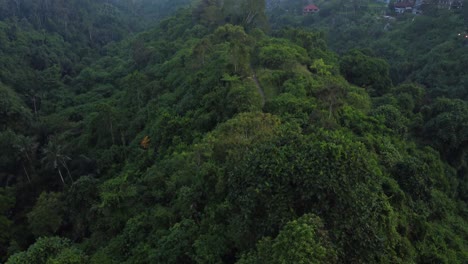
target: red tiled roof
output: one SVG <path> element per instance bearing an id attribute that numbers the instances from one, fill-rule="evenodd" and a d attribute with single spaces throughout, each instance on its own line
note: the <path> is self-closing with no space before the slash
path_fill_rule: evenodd
<path id="1" fill-rule="evenodd" d="M 312 4 L 310 5 L 309 5 L 305 7 L 304 6 L 304 10 L 319 10 L 319 9 L 316 5 Z"/>

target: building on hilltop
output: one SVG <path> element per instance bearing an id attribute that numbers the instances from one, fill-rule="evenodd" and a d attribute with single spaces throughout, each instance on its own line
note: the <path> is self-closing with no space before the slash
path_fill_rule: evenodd
<path id="1" fill-rule="evenodd" d="M 401 14 L 405 13 L 406 12 L 412 12 L 415 5 L 415 1 L 409 0 L 401 0 L 399 1 L 394 3 L 394 9 L 396 13 Z"/>
<path id="2" fill-rule="evenodd" d="M 306 15 L 316 13 L 320 10 L 316 5 L 312 4 L 308 5 L 303 8 L 303 15 Z"/>

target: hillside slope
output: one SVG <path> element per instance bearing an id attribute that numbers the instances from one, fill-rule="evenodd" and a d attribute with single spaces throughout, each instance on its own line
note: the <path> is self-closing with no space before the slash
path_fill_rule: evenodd
<path id="1" fill-rule="evenodd" d="M 366 51 L 353 50 L 341 56 L 328 49 L 324 33 L 294 28 L 283 28 L 272 35 L 265 33 L 264 1 L 226 1 L 226 6 L 214 1 L 202 1 L 196 8 L 180 10 L 151 29 L 99 49 L 90 48 L 92 56 L 71 74 L 63 74 L 63 69 L 53 61 L 46 67 L 29 71 L 31 85 L 42 84 L 36 94 L 14 86 L 20 78 L 4 81 L 17 75 L 1 67 L 0 104 L 0 213 L 0 251 L 6 263 L 467 263 L 468 257 L 467 192 L 467 147 L 468 103 L 462 99 L 437 97 L 418 83 L 392 84 L 390 64 Z M 33 29 L 21 31 L 2 51 L 19 48 L 34 49 L 33 43 L 56 43 L 61 37 L 47 33 L 45 40 Z M 62 60 L 74 56 L 75 49 L 43 44 L 44 58 Z M 21 59 L 11 56 L 10 66 Z M 9 27 L 5 27 L 3 37 L 8 38 Z M 18 70 L 31 68 L 18 63 Z"/>

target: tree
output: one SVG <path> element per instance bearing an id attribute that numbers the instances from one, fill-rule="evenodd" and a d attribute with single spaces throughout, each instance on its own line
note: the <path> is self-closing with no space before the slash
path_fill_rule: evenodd
<path id="1" fill-rule="evenodd" d="M 339 260 L 370 262 L 374 259 L 383 262 L 396 258 L 398 254 L 392 249 L 401 238 L 394 230 L 396 223 L 392 221 L 383 224 L 380 219 L 395 217 L 381 189 L 380 170 L 370 152 L 361 143 L 355 142 L 351 134 L 338 132 L 324 132 L 306 136 L 283 130 L 284 136 L 251 148 L 228 174 L 227 185 L 227 198 L 235 212 L 230 218 L 230 229 L 235 230 L 236 246 L 242 249 L 251 247 L 251 243 L 266 235 L 271 236 L 284 223 L 303 213 L 312 212 L 319 212 L 319 216 L 325 221 L 342 253 Z M 382 241 L 380 237 L 388 238 Z"/>
<path id="2" fill-rule="evenodd" d="M 38 198 L 32 210 L 27 215 L 30 229 L 35 236 L 38 237 L 50 235 L 54 235 L 58 231 L 61 226 L 63 221 L 64 207 L 64 203 L 63 198 L 61 193 L 52 193 L 42 192 Z"/>
<path id="3" fill-rule="evenodd" d="M 157 240 L 157 250 L 151 257 L 149 263 L 166 263 L 171 264 L 186 263 L 190 263 L 194 252 L 193 242 L 196 236 L 197 226 L 193 220 L 189 219 L 182 219 L 181 221 L 175 224 L 162 236 Z"/>
<path id="4" fill-rule="evenodd" d="M 320 75 L 327 76 L 331 75 L 331 71 L 333 67 L 329 65 L 325 64 L 326 63 L 322 60 L 324 59 L 318 59 L 313 61 L 312 65 L 310 65 L 310 68 L 313 73 Z"/>
<path id="5" fill-rule="evenodd" d="M 37 263 L 38 264 L 82 264 L 89 263 L 85 254 L 73 246 L 69 239 L 57 237 L 41 237 L 34 244 L 29 247 L 27 251 L 18 253 L 10 257 L 6 263 L 10 264 Z"/>
<path id="6" fill-rule="evenodd" d="M 221 3 L 219 0 L 202 0 L 198 5 L 193 11 L 193 14 L 196 19 L 202 24 L 209 26 L 216 26 L 220 24 L 223 20 L 222 14 Z"/>
<path id="7" fill-rule="evenodd" d="M 146 150 L 148 149 L 151 142 L 150 138 L 147 136 L 146 136 L 141 140 L 140 144 L 140 148 L 141 147 Z"/>
<path id="8" fill-rule="evenodd" d="M 368 89 L 371 95 L 381 95 L 387 92 L 391 88 L 392 84 L 389 74 L 389 66 L 387 62 L 381 59 L 369 56 L 358 50 L 352 50 L 342 57 L 340 64 L 340 70 L 344 77 L 350 82 L 364 88 Z"/>
<path id="9" fill-rule="evenodd" d="M 27 137 L 21 136 L 18 140 L 16 147 L 18 150 L 20 158 L 20 162 L 22 165 L 23 170 L 26 175 L 27 179 L 30 184 L 31 182 L 30 172 L 34 171 L 34 157 L 37 150 L 38 146 L 34 139 Z"/>
<path id="10" fill-rule="evenodd" d="M 391 105 L 383 105 L 373 110 L 372 115 L 382 120 L 383 124 L 397 134 L 401 135 L 405 135 L 408 131 L 407 124 L 410 122 L 402 114 L 399 109 Z"/>
<path id="11" fill-rule="evenodd" d="M 10 180 L 14 178 L 15 172 L 19 169 L 18 166 L 17 161 L 21 159 L 21 158 L 15 145 L 18 141 L 18 135 L 10 130 L 0 132 L 0 147 L 2 151 L 0 153 L 0 179 L 5 183 L 5 187 L 10 185 Z"/>
<path id="12" fill-rule="evenodd" d="M 74 240 L 81 239 L 89 234 L 96 215 L 92 209 L 93 206 L 99 202 L 99 181 L 93 177 L 87 176 L 82 176 L 75 181 L 67 190 L 64 196 L 65 198 L 65 212 L 68 219 L 73 227 L 72 238 Z"/>
<path id="13" fill-rule="evenodd" d="M 213 48 L 212 45 L 211 41 L 207 38 L 203 38 L 193 49 L 193 55 L 196 57 L 197 63 L 201 64 L 202 66 L 205 65 L 205 61 L 207 56 L 212 49 Z"/>
<path id="14" fill-rule="evenodd" d="M 422 199 L 427 201 L 431 194 L 430 192 L 433 185 L 433 182 L 430 176 L 428 165 L 415 158 L 406 158 L 408 159 L 399 162 L 395 165 L 393 174 L 400 186 L 402 190 L 409 194 L 414 200 Z"/>
<path id="15" fill-rule="evenodd" d="M 262 239 L 257 245 L 257 251 L 243 256 L 237 263 L 242 264 L 266 263 L 277 264 L 297 263 L 306 264 L 337 263 L 336 253 L 329 239 L 328 235 L 320 218 L 312 214 L 306 214 L 296 220 L 288 222 L 275 239 L 267 238 Z"/>
<path id="16" fill-rule="evenodd" d="M 145 104 L 150 98 L 145 88 L 148 81 L 146 76 L 137 71 L 133 72 L 122 79 L 121 85 L 126 91 L 126 96 L 128 107 L 136 107 L 135 111 L 139 111 Z M 112 108 L 108 108 L 106 109 L 103 105 L 99 108 L 103 111 L 112 111 Z M 111 120 L 107 122 L 112 122 Z M 112 125 L 112 123 L 109 124 Z"/>
<path id="17" fill-rule="evenodd" d="M 313 215 L 305 215 L 297 220 L 292 221 L 287 224 L 279 234 L 272 245 L 273 253 L 272 257 L 274 262 L 283 263 L 334 263 L 336 257 L 333 249 L 328 239 L 328 235 L 324 228 L 320 218 Z"/>
<path id="18" fill-rule="evenodd" d="M 390 92 L 395 95 L 398 101 L 398 105 L 402 112 L 411 113 L 418 112 L 423 105 L 426 93 L 423 87 L 417 84 L 413 83 L 406 83 L 408 84 L 403 84 L 396 87 Z"/>
<path id="19" fill-rule="evenodd" d="M 225 20 L 229 22 L 236 25 L 240 25 L 247 29 L 249 29 L 257 26 L 261 26 L 265 25 L 266 18 L 265 13 L 265 0 L 225 0 L 222 9 Z"/>
<path id="20" fill-rule="evenodd" d="M 230 63 L 233 68 L 233 73 L 241 74 L 245 75 L 248 71 L 249 67 L 250 55 L 251 48 L 250 46 L 251 40 L 250 36 L 246 33 L 242 27 L 230 24 L 227 24 L 216 29 L 214 33 L 214 37 L 217 42 L 228 42 L 229 52 L 228 54 Z"/>
<path id="21" fill-rule="evenodd" d="M 464 20 L 465 26 L 466 27 L 468 27 L 468 6 L 465 2 L 462 7 L 462 12 Z"/>
<path id="22" fill-rule="evenodd" d="M 458 168 L 468 168 L 467 162 L 468 144 L 468 102 L 456 99 L 455 99 L 439 98 L 431 105 L 422 110 L 424 117 L 425 123 L 423 127 L 423 137 L 432 145 L 437 148 L 449 162 Z"/>
<path id="23" fill-rule="evenodd" d="M 71 160 L 68 156 L 63 153 L 63 148 L 58 142 L 57 138 L 53 137 L 49 141 L 46 147 L 43 148 L 43 152 L 44 156 L 41 161 L 45 164 L 45 166 L 57 171 L 58 174 L 63 184 L 66 185 L 65 180 L 61 169 L 65 169 L 69 178 L 73 183 L 73 179 L 67 165 L 67 160 Z"/>
<path id="24" fill-rule="evenodd" d="M 60 253 L 55 256 L 48 259 L 47 264 L 86 264 L 90 263 L 88 257 L 79 249 L 75 247 L 70 247 L 72 248 L 67 248 L 63 249 Z"/>
<path id="25" fill-rule="evenodd" d="M 305 50 L 298 46 L 285 42 L 280 42 L 278 43 L 272 43 L 268 45 L 261 47 L 258 54 L 258 58 L 262 66 L 267 67 L 273 69 L 281 69 L 290 70 L 294 68 L 294 66 L 300 62 L 304 61 L 304 58 L 307 58 L 307 54 Z"/>
<path id="26" fill-rule="evenodd" d="M 104 148 L 111 146 L 116 145 L 118 140 L 117 136 L 121 134 L 119 129 L 118 122 L 118 113 L 115 107 L 106 103 L 102 103 L 96 106 L 97 111 L 94 115 L 90 121 L 89 126 L 90 131 L 88 135 L 90 144 L 96 146 L 100 146 Z M 137 107 L 139 102 L 138 97 L 136 97 Z M 141 87 L 136 87 L 139 89 Z"/>
<path id="27" fill-rule="evenodd" d="M 29 127 L 31 120 L 31 114 L 17 94 L 11 89 L 1 83 L 0 84 L 0 131 L 5 130 L 8 128 L 18 131 L 25 130 Z"/>
<path id="28" fill-rule="evenodd" d="M 0 256 L 6 256 L 7 254 L 8 246 L 12 237 L 12 227 L 13 221 L 9 218 L 11 214 L 10 211 L 13 207 L 15 202 L 15 197 L 13 189 L 7 188 L 0 188 Z M 4 257 L 0 257 L 0 261 L 5 261 Z"/>
<path id="29" fill-rule="evenodd" d="M 343 99 L 347 93 L 346 89 L 339 83 L 331 82 L 327 84 L 319 91 L 317 93 L 318 98 L 322 100 L 327 106 L 329 114 L 328 118 L 331 119 L 337 108 L 343 104 Z"/>

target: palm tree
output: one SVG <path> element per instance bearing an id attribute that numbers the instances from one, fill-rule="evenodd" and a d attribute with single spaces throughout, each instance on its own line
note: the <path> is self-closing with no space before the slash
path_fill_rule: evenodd
<path id="1" fill-rule="evenodd" d="M 52 138 L 47 145 L 43 150 L 44 157 L 43 157 L 42 161 L 46 166 L 51 167 L 58 172 L 61 180 L 64 185 L 66 184 L 63 176 L 62 169 L 66 170 L 71 181 L 73 182 L 73 178 L 71 176 L 70 172 L 66 163 L 66 161 L 71 159 L 63 153 L 63 149 L 61 145 L 59 145 L 56 139 Z"/>
<path id="2" fill-rule="evenodd" d="M 22 166 L 29 183 L 31 183 L 31 179 L 28 171 L 28 167 L 32 169 L 33 169 L 33 154 L 37 148 L 38 144 L 35 142 L 33 138 L 25 137 L 20 137 L 19 140 L 18 144 L 16 146 L 19 152 Z"/>

